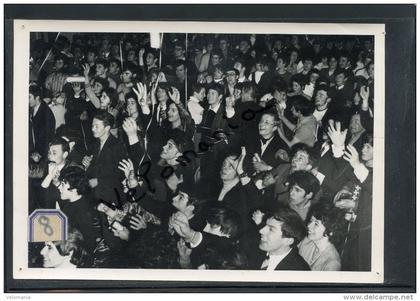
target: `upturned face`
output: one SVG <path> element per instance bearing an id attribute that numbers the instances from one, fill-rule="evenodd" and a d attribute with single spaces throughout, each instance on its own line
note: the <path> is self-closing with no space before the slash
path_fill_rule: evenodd
<path id="1" fill-rule="evenodd" d="M 300 150 L 296 152 L 291 161 L 291 168 L 293 172 L 296 171 L 301 170 L 305 171 L 310 169 L 311 167 L 309 161 L 309 156 L 307 152 Z"/>
<path id="2" fill-rule="evenodd" d="M 266 115 L 263 115 L 258 125 L 259 133 L 263 138 L 267 139 L 271 137 L 277 129 L 277 126 L 276 126 L 274 117 L 271 115 L 264 114 Z"/>
<path id="3" fill-rule="evenodd" d="M 160 156 L 163 159 L 167 160 L 171 160 L 177 158 L 177 155 L 180 153 L 176 145 L 172 139 L 168 140 L 167 144 L 163 146 L 163 149 Z"/>
<path id="4" fill-rule="evenodd" d="M 289 204 L 297 206 L 305 204 L 310 198 L 310 194 L 306 194 L 305 190 L 301 187 L 296 184 L 294 184 L 291 188 L 289 194 Z"/>
<path id="5" fill-rule="evenodd" d="M 373 160 L 373 146 L 367 143 L 365 143 L 362 149 L 361 154 L 361 159 L 366 162 L 369 161 Z"/>
<path id="6" fill-rule="evenodd" d="M 308 238 L 313 241 L 317 241 L 321 239 L 326 236 L 325 235 L 326 229 L 321 220 L 316 219 L 314 216 L 312 216 L 307 226 L 308 234 Z"/>
<path id="7" fill-rule="evenodd" d="M 127 112 L 129 116 L 133 116 L 134 114 L 138 113 L 137 103 L 135 99 L 131 98 L 130 97 L 127 101 L 126 108 L 127 108 Z"/>
<path id="8" fill-rule="evenodd" d="M 228 156 L 223 162 L 222 167 L 220 172 L 220 176 L 222 180 L 232 180 L 239 176 L 238 175 L 236 171 L 237 161 L 236 161 L 234 156 Z"/>

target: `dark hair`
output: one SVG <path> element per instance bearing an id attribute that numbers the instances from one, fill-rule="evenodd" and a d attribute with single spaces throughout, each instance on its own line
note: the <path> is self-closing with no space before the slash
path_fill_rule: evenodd
<path id="1" fill-rule="evenodd" d="M 245 92 L 247 92 L 251 91 L 251 96 L 254 100 L 256 96 L 257 86 L 252 82 L 244 82 L 242 86 L 242 90 Z"/>
<path id="2" fill-rule="evenodd" d="M 198 83 L 194 83 L 192 86 L 192 92 L 198 93 L 203 89 L 205 89 L 205 86 L 202 84 Z"/>
<path id="3" fill-rule="evenodd" d="M 95 61 L 95 65 L 99 65 L 98 64 L 105 66 L 103 67 L 107 69 L 109 68 L 109 62 L 107 60 L 100 58 Z"/>
<path id="4" fill-rule="evenodd" d="M 176 60 L 174 64 L 174 67 L 175 69 L 182 65 L 183 65 L 185 69 L 187 68 L 186 63 L 184 60 Z"/>
<path id="5" fill-rule="evenodd" d="M 212 90 L 213 90 L 217 91 L 219 96 L 224 94 L 224 89 L 222 85 L 217 83 L 213 83 L 215 82 L 211 83 L 208 87 L 207 91 Z"/>
<path id="6" fill-rule="evenodd" d="M 69 184 L 69 189 L 76 189 L 78 194 L 81 195 L 85 195 L 90 189 L 89 190 L 88 180 L 85 172 L 81 167 L 75 166 L 69 166 L 65 168 L 60 172 L 59 180 L 65 182 Z"/>
<path id="7" fill-rule="evenodd" d="M 61 137 L 56 137 L 58 138 L 54 138 L 49 144 L 49 148 L 51 146 L 57 145 L 61 145 L 62 151 L 65 152 L 70 152 L 70 148 L 69 144 L 66 140 Z"/>
<path id="8" fill-rule="evenodd" d="M 103 111 L 101 111 L 94 115 L 93 119 L 96 119 L 102 121 L 105 127 L 108 126 L 112 127 L 115 121 L 113 115 L 108 112 L 101 110 Z"/>
<path id="9" fill-rule="evenodd" d="M 310 164 L 314 167 L 314 163 L 315 165 L 317 158 L 318 160 L 317 155 L 313 148 L 309 147 L 307 144 L 301 143 L 297 143 L 293 145 L 291 149 L 292 157 L 299 151 L 302 151 L 308 154 L 308 159 Z"/>
<path id="10" fill-rule="evenodd" d="M 279 207 L 272 213 L 267 216 L 267 219 L 272 218 L 282 223 L 281 226 L 282 232 L 282 236 L 288 238 L 293 238 L 294 241 L 291 247 L 296 247 L 299 242 L 306 236 L 307 230 L 301 218 L 298 213 L 291 209 L 286 207 Z"/>
<path id="11" fill-rule="evenodd" d="M 338 74 L 343 74 L 345 77 L 346 79 L 348 76 L 348 74 L 345 69 L 341 68 L 337 68 L 335 72 L 335 76 L 340 75 Z"/>
<path id="12" fill-rule="evenodd" d="M 344 238 L 347 233 L 347 223 L 345 217 L 346 211 L 338 208 L 333 205 L 329 203 L 323 202 L 319 202 L 319 203 L 312 205 L 308 213 L 307 218 L 307 223 L 308 225 L 312 216 L 321 221 L 325 229 L 324 235 L 328 236 L 330 242 L 334 244 L 338 250 L 342 245 Z"/>
<path id="13" fill-rule="evenodd" d="M 219 56 L 220 59 L 224 59 L 222 58 L 224 57 L 222 51 L 218 48 L 216 48 L 212 50 L 211 55 L 211 56 L 215 55 Z"/>
<path id="14" fill-rule="evenodd" d="M 132 268 L 157 269 L 173 269 L 178 267 L 178 258 L 177 243 L 175 239 L 170 235 L 168 231 L 160 227 L 152 225 L 148 225 L 147 229 L 143 231 L 141 236 L 137 239 L 133 239 L 130 243 L 127 250 L 127 265 Z"/>
<path id="15" fill-rule="evenodd" d="M 312 192 L 313 198 L 319 192 L 320 188 L 320 184 L 318 180 L 312 173 L 305 171 L 296 171 L 289 175 L 287 180 L 289 184 L 289 188 L 296 184 L 304 190 L 306 195 Z"/>
<path id="16" fill-rule="evenodd" d="M 290 56 L 288 56 L 284 54 L 279 54 L 278 59 L 277 57 L 277 62 L 280 58 L 286 66 L 289 64 L 290 60 Z"/>
<path id="17" fill-rule="evenodd" d="M 314 112 L 315 108 L 314 103 L 308 100 L 302 96 L 301 95 L 297 95 L 293 103 L 292 107 L 294 107 L 296 112 L 299 112 L 305 117 L 309 116 Z"/>
<path id="18" fill-rule="evenodd" d="M 42 95 L 42 90 L 39 86 L 35 85 L 31 85 L 30 87 L 29 85 L 29 94 L 31 94 L 35 97 L 33 98 L 40 97 L 41 99 Z"/>
<path id="19" fill-rule="evenodd" d="M 275 91 L 280 92 L 287 92 L 288 88 L 287 84 L 285 80 L 281 78 L 277 79 L 279 80 L 276 80 L 272 87 L 272 92 L 274 93 Z"/>
<path id="20" fill-rule="evenodd" d="M 370 132 L 364 132 L 361 137 L 362 145 L 368 144 L 372 146 L 373 148 L 374 143 L 373 134 Z"/>
<path id="21" fill-rule="evenodd" d="M 316 91 L 320 91 L 321 90 L 326 92 L 328 98 L 332 98 L 332 89 L 326 84 L 323 83 L 318 85 L 317 84 Z"/>
<path id="22" fill-rule="evenodd" d="M 229 235 L 230 238 L 234 239 L 239 237 L 241 231 L 240 226 L 240 218 L 238 214 L 234 211 L 223 205 L 217 205 L 208 209 L 206 213 L 206 221 L 211 225 L 221 225 L 221 232 L 225 234 Z"/>
<path id="23" fill-rule="evenodd" d="M 100 83 L 102 85 L 103 89 L 104 90 L 108 88 L 109 86 L 109 81 L 106 79 L 100 77 L 96 77 L 95 76 L 94 81 Z"/>
<path id="24" fill-rule="evenodd" d="M 303 89 L 307 81 L 307 77 L 305 75 L 301 74 L 296 74 L 291 77 L 291 82 L 295 82 L 299 84 L 302 88 Z"/>
<path id="25" fill-rule="evenodd" d="M 119 59 L 115 58 L 111 57 L 113 58 L 110 58 L 108 62 L 109 62 L 109 64 L 113 63 L 117 63 L 118 66 L 121 67 L 120 63 L 121 63 Z"/>
<path id="26" fill-rule="evenodd" d="M 243 251 L 238 246 L 234 245 L 228 245 L 227 247 L 220 249 L 210 245 L 208 245 L 204 250 L 203 254 L 200 257 L 200 262 L 206 266 L 206 269 L 212 269 L 235 270 L 242 270 L 246 269 L 247 265 L 247 258 Z"/>
<path id="27" fill-rule="evenodd" d="M 68 228 L 67 240 L 55 241 L 53 242 L 55 245 L 60 255 L 64 256 L 68 256 L 73 251 L 72 258 L 71 256 L 70 262 L 78 267 L 84 267 L 88 254 L 83 247 L 84 240 L 82 234 L 77 229 L 73 227 Z"/>

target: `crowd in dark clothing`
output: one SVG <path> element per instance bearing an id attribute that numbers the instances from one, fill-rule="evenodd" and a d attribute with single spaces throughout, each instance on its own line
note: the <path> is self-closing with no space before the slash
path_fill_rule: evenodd
<path id="1" fill-rule="evenodd" d="M 53 265 L 48 259 L 51 243 L 39 253 L 40 245 L 30 244 L 30 266 L 59 267 L 63 264 L 91 268 L 227 269 L 369 271 L 371 266 L 374 70 L 373 38 L 369 37 L 345 36 L 202 34 L 164 34 L 159 48 L 152 48 L 149 34 L 49 34 L 49 39 L 31 39 L 29 102 L 29 212 L 39 209 L 60 209 L 67 217 L 74 241 L 54 242 L 61 258 L 71 258 Z"/>

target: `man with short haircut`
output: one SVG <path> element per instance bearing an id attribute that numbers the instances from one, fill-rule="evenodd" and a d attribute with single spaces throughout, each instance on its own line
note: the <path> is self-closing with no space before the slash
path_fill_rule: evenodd
<path id="1" fill-rule="evenodd" d="M 177 88 L 180 93 L 180 99 L 183 104 L 185 104 L 186 99 L 186 95 L 190 95 L 189 86 L 190 88 L 189 82 L 193 82 L 187 78 L 187 75 L 188 71 L 186 62 L 183 60 L 177 60 L 174 65 L 176 78 L 175 79 L 173 85 Z M 185 87 L 187 83 L 188 87 Z"/>
<path id="2" fill-rule="evenodd" d="M 238 70 L 239 72 L 238 83 L 240 83 L 247 82 L 248 80 L 246 76 L 246 64 L 244 60 L 240 58 L 237 58 L 234 63 L 234 68 Z"/>
<path id="3" fill-rule="evenodd" d="M 67 141 L 60 137 L 56 138 L 49 144 L 48 159 L 50 162 L 48 165 L 48 173 L 41 184 L 41 186 L 45 195 L 43 195 L 44 206 L 41 208 L 47 208 L 52 209 L 56 207 L 56 203 L 59 199 L 59 192 L 57 188 L 58 184 L 58 179 L 61 171 L 67 166 L 72 165 L 67 159 L 70 152 L 70 147 Z"/>
<path id="4" fill-rule="evenodd" d="M 121 182 L 124 178 L 124 174 L 118 169 L 118 162 L 127 157 L 126 151 L 124 147 L 110 132 L 111 128 L 114 123 L 114 117 L 109 113 L 105 111 L 101 111 L 94 116 L 92 123 L 92 132 L 95 139 L 96 137 L 96 144 L 94 147 L 92 156 L 85 156 L 82 163 L 86 169 L 89 182 L 89 186 L 93 189 L 94 195 L 97 200 L 102 200 L 111 204 L 121 205 L 120 203 L 119 196 L 123 195 Z"/>
<path id="5" fill-rule="evenodd" d="M 338 68 L 335 73 L 335 86 L 333 91 L 335 96 L 333 105 L 338 109 L 345 110 L 351 107 L 353 100 L 354 91 L 351 83 L 348 79 L 348 73 L 344 69 Z"/>
<path id="6" fill-rule="evenodd" d="M 306 236 L 306 228 L 303 222 L 297 213 L 290 209 L 286 208 L 281 208 L 268 215 L 264 226 L 260 231 L 261 237 L 259 245 L 259 249 L 266 252 L 266 258 L 258 268 L 264 270 L 270 271 L 279 270 L 310 270 L 309 266 L 299 254 L 297 247 L 298 243 Z"/>
<path id="7" fill-rule="evenodd" d="M 288 180 L 288 185 L 290 190 L 288 204 L 291 209 L 297 212 L 303 221 L 305 221 L 310 207 L 313 199 L 320 190 L 320 184 L 318 179 L 311 173 L 307 171 L 302 170 L 298 170 L 289 175 Z"/>
<path id="8" fill-rule="evenodd" d="M 239 77 L 239 71 L 236 69 L 232 67 L 226 69 L 226 78 L 225 93 L 226 97 L 233 96 L 234 96 L 235 85 L 236 86 L 237 85 Z"/>
<path id="9" fill-rule="evenodd" d="M 120 61 L 116 58 L 111 58 L 109 61 L 109 70 L 108 74 L 111 79 L 115 81 L 118 86 L 121 82 L 121 76 L 120 78 L 121 72 L 121 68 Z"/>
<path id="10" fill-rule="evenodd" d="M 38 162 L 40 158 L 45 158 L 47 154 L 49 142 L 52 140 L 55 132 L 55 119 L 51 110 L 45 102 L 41 100 L 42 94 L 40 87 L 34 85 L 29 87 L 29 108 L 30 112 L 29 121 L 29 152 L 32 158 L 33 156 L 39 157 L 39 159 L 34 161 Z"/>

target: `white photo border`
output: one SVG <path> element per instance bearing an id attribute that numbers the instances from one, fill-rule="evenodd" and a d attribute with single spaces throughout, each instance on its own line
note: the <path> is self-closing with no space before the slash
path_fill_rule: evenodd
<path id="1" fill-rule="evenodd" d="M 180 22 L 158 21 L 90 21 L 56 20 L 14 20 L 13 100 L 13 279 L 96 280 L 180 281 L 213 281 L 244 282 L 311 283 L 383 283 L 384 279 L 384 192 L 385 108 L 385 24 L 323 23 L 265 23 L 243 22 Z M 28 230 L 27 226 L 28 212 L 28 111 L 27 102 L 29 77 L 29 46 L 31 32 L 89 32 L 96 33 L 105 32 L 182 33 L 275 34 L 342 35 L 359 35 L 374 36 L 375 85 L 374 93 L 377 100 L 374 109 L 374 155 L 372 225 L 372 252 L 371 260 L 372 272 L 315 272 L 278 271 L 186 270 L 110 269 L 54 269 L 28 268 Z"/>

